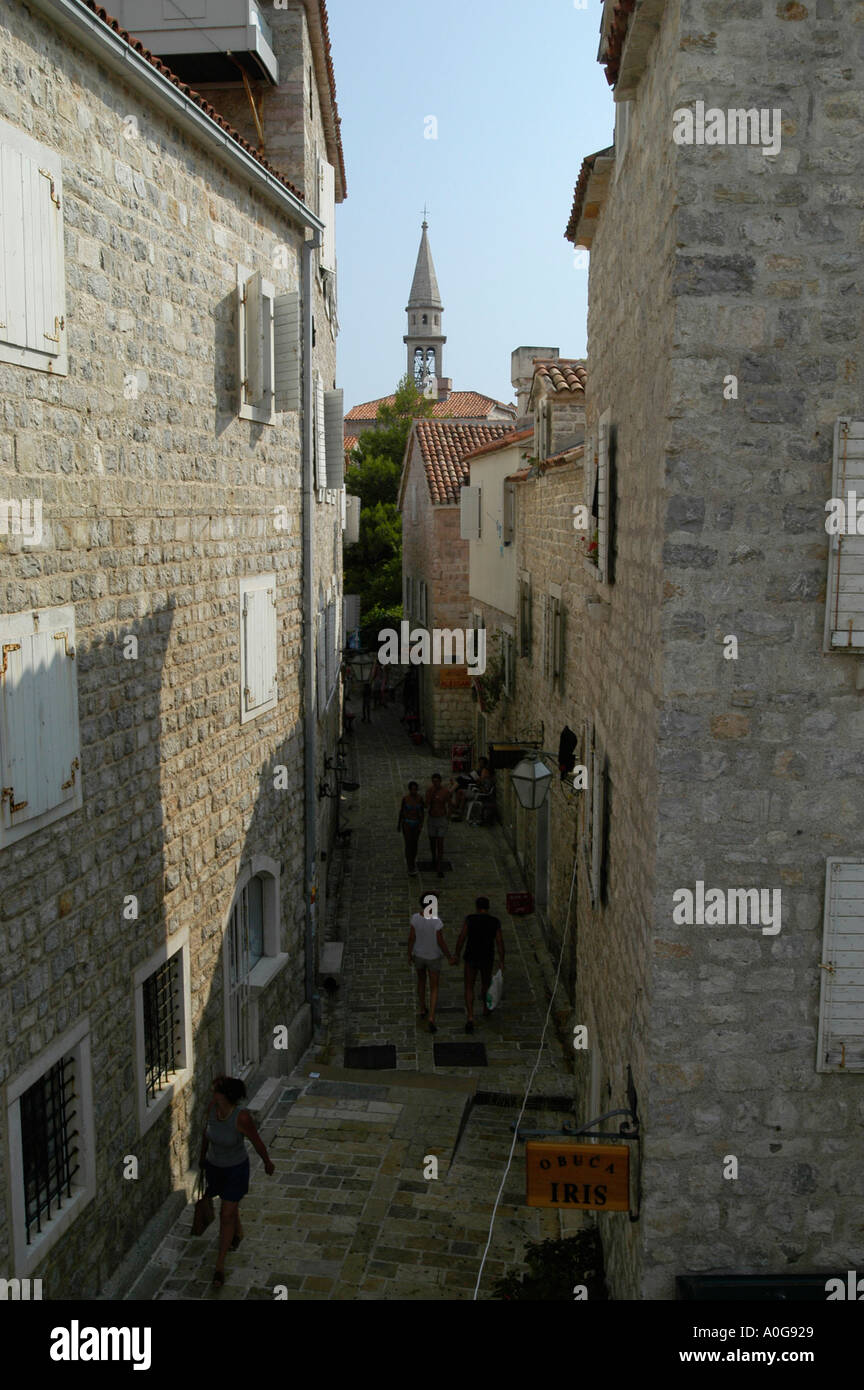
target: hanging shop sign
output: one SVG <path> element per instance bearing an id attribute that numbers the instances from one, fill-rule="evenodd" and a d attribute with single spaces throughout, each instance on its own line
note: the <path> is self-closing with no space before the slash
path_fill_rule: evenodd
<path id="1" fill-rule="evenodd" d="M 526 1142 L 526 1202 L 528 1206 L 580 1209 L 596 1211 L 629 1211 L 629 1147 L 625 1145 L 576 1144 L 546 1140 Z"/>
<path id="2" fill-rule="evenodd" d="M 467 667 L 463 666 L 440 666 L 439 688 L 449 689 L 458 688 L 470 688 L 471 680 Z"/>

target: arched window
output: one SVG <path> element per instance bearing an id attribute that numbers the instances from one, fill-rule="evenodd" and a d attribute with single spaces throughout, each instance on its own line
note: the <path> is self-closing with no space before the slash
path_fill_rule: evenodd
<path id="1" fill-rule="evenodd" d="M 416 383 L 421 383 L 424 376 L 424 355 L 422 347 L 416 347 L 414 354 L 414 374 Z"/>
<path id="2" fill-rule="evenodd" d="M 260 1055 L 259 1030 L 259 1000 L 268 985 L 287 963 L 289 955 L 281 951 L 279 864 L 265 856 L 255 856 L 241 874 L 227 920 L 224 949 L 226 980 L 226 1064 L 229 1075 L 242 1076 L 258 1063 Z"/>
<path id="3" fill-rule="evenodd" d="M 422 317 L 422 321 L 423 325 L 427 325 L 428 323 L 428 315 L 424 314 Z"/>

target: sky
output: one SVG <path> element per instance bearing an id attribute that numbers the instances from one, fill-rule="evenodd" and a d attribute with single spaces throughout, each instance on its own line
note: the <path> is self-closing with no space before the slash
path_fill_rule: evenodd
<path id="1" fill-rule="evenodd" d="M 349 193 L 336 212 L 340 333 L 338 382 L 345 390 L 345 408 L 391 393 L 407 366 L 405 310 L 419 246 L 424 207 L 428 207 L 429 239 L 443 303 L 444 371 L 457 390 L 474 389 L 503 401 L 515 399 L 510 380 L 510 352 L 522 344 L 559 348 L 562 356 L 586 355 L 587 268 L 576 268 L 573 246 L 563 238 L 583 157 L 612 143 L 615 111 L 604 71 L 596 61 L 602 0 L 440 0 L 424 5 L 405 0 L 328 0 L 328 10 Z"/>

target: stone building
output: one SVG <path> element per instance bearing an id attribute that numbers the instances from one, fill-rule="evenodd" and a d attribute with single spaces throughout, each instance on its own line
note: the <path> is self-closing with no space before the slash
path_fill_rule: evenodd
<path id="1" fill-rule="evenodd" d="M 92 3 L 39 0 L 3 10 L 0 68 L 0 147 L 4 192 L 0 302 L 2 667 L 0 671 L 2 1013 L 6 1044 L 0 1064 L 0 1271 L 44 1280 L 44 1298 L 93 1298 L 150 1222 L 170 1219 L 184 1199 L 214 1073 L 242 1074 L 255 1106 L 297 1058 L 312 1033 L 318 937 L 335 800 L 318 795 L 339 737 L 343 406 L 335 385 L 334 203 L 344 195 L 341 145 L 323 2 L 269 11 L 271 71 L 251 84 L 260 132 L 252 132 L 244 82 L 227 87 L 218 40 L 208 48 L 216 79 L 205 100 Z M 164 25 L 147 42 L 167 56 L 171 46 Z"/>
<path id="2" fill-rule="evenodd" d="M 580 811 L 575 1018 L 589 1027 L 590 1050 L 578 1053 L 580 1113 L 587 1118 L 626 1104 L 630 1067 L 641 1121 L 641 1215 L 598 1215 L 614 1297 L 672 1299 L 677 1275 L 836 1274 L 860 1263 L 861 1172 L 851 1152 L 864 1115 L 864 1023 L 860 971 L 864 950 L 861 733 L 860 539 L 826 536 L 825 504 L 861 477 L 864 326 L 858 280 L 864 171 L 860 100 L 860 13 L 847 3 L 719 5 L 715 0 L 605 0 L 600 57 L 616 96 L 616 143 L 582 164 L 567 236 L 590 253 L 585 495 L 597 498 L 598 546 L 573 571 L 583 595 L 579 663 L 562 716 L 583 726 L 580 760 L 589 771 Z"/>
<path id="3" fill-rule="evenodd" d="M 585 410 L 585 364 L 577 359 L 561 359 L 557 349 L 520 348 L 513 353 L 511 374 L 525 431 L 481 447 L 468 457 L 471 489 L 480 488 L 481 533 L 469 542 L 469 589 L 475 621 L 488 629 L 487 647 L 501 666 L 499 695 L 491 712 L 475 705 L 474 741 L 478 753 L 495 755 L 491 745 L 498 743 L 538 747 L 556 753 L 562 730 L 570 726 L 580 673 L 580 645 L 584 611 L 580 574 L 588 537 L 574 531 L 574 506 L 584 499 L 582 462 Z M 570 887 L 575 799 L 571 788 L 554 791 L 538 814 L 524 810 L 515 796 L 506 767 L 496 769 L 496 796 L 499 816 L 521 866 L 552 950 L 561 945 Z M 566 961 L 565 980 L 571 982 L 576 960 L 570 952 Z"/>
<path id="4" fill-rule="evenodd" d="M 398 500 L 403 526 L 403 613 L 413 628 L 466 631 L 471 625 L 471 607 L 468 589 L 468 541 L 463 538 L 460 495 L 470 476 L 466 456 L 479 446 L 512 434 L 511 425 L 502 422 L 479 425 L 427 419 L 415 421 L 407 442 Z M 419 667 L 419 705 L 422 727 L 431 746 L 439 752 L 448 752 L 451 740 L 467 738 L 473 721 L 470 675 L 465 665 L 447 664 Z"/>

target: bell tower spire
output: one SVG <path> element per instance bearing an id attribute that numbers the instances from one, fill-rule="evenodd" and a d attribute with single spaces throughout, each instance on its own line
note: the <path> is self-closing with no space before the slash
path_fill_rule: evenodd
<path id="1" fill-rule="evenodd" d="M 424 215 L 420 245 L 407 310 L 407 332 L 403 339 L 407 347 L 407 367 L 409 376 L 414 379 L 420 388 L 429 391 L 440 399 L 440 385 L 446 390 L 449 383 L 443 383 L 443 345 L 447 341 L 441 330 L 443 308 L 427 234 L 428 224 Z"/>

